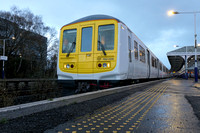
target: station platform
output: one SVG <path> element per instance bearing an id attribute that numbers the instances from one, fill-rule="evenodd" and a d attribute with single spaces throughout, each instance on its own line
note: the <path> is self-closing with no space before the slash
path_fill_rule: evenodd
<path id="1" fill-rule="evenodd" d="M 168 79 L 143 83 L 120 87 L 102 90 L 69 96 L 48 101 L 49 100 L 44 101 L 0 109 L 2 112 L 1 114 L 6 114 L 0 122 L 0 133 L 14 132 L 18 133 L 25 132 L 34 132 L 57 133 L 134 133 L 164 133 L 162 132 L 171 133 L 199 133 L 200 129 L 200 82 L 195 84 L 193 79 L 186 80 L 184 79 L 172 78 L 174 79 Z M 19 117 L 12 117 L 17 115 Z M 13 116 L 11 117 L 4 117 L 6 116 Z"/>
<path id="2" fill-rule="evenodd" d="M 200 129 L 199 121 L 197 117 L 194 113 L 193 109 L 191 105 L 187 100 L 186 96 L 193 96 L 200 97 L 200 83 L 194 83 L 193 79 L 186 80 L 182 79 L 170 79 L 163 82 L 147 88 L 142 91 L 139 91 L 127 97 L 122 100 L 107 106 L 95 111 L 94 113 L 85 115 L 85 116 L 77 118 L 73 120 L 60 125 L 53 128 L 45 131 L 47 133 L 51 132 L 64 133 L 127 133 L 131 133 L 136 132 L 140 133 L 145 132 L 154 132 L 158 133 L 163 132 L 177 132 L 186 133 L 190 132 L 195 133 L 199 133 Z"/>

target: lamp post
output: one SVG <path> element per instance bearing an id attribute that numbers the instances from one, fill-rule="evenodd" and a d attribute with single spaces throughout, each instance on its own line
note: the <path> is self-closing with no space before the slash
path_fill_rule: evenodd
<path id="1" fill-rule="evenodd" d="M 195 52 L 195 66 L 194 70 L 195 74 L 195 82 L 198 82 L 198 75 L 197 60 L 197 43 L 196 36 L 197 38 L 196 29 L 196 14 L 199 13 L 200 13 L 200 11 L 192 12 L 178 12 L 170 11 L 169 10 L 168 15 L 171 16 L 175 14 L 193 14 L 194 16 L 194 32 L 195 46 L 194 44 Z"/>
<path id="2" fill-rule="evenodd" d="M 5 46 L 6 40 L 10 40 L 10 38 L 6 39 L 0 39 L 1 40 L 3 40 L 3 56 L 1 56 L 1 60 L 3 60 L 2 73 L 2 79 L 4 79 L 5 75 L 5 71 L 4 68 L 6 59 L 7 61 L 7 56 L 5 56 Z M 12 37 L 12 40 L 15 40 L 15 37 Z"/>

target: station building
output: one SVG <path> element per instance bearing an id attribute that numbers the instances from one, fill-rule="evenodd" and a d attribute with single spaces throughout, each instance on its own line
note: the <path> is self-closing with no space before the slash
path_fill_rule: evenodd
<path id="1" fill-rule="evenodd" d="M 194 46 L 186 46 L 169 52 L 167 54 L 168 59 L 171 65 L 171 67 L 170 71 L 174 73 L 185 74 L 183 73 L 188 73 L 188 77 L 194 77 L 195 58 L 195 50 Z M 198 70 L 198 74 L 200 78 L 200 48 L 200 47 L 197 47 L 197 58 Z"/>

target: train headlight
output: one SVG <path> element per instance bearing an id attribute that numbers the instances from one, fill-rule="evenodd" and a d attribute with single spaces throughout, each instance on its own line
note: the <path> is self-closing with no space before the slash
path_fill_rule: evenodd
<path id="1" fill-rule="evenodd" d="M 71 68 L 74 68 L 74 66 L 75 65 L 71 64 Z"/>
<path id="2" fill-rule="evenodd" d="M 68 64 L 67 63 L 66 68 L 70 68 L 70 65 Z"/>
<path id="3" fill-rule="evenodd" d="M 107 63 L 103 63 L 103 67 L 106 68 L 107 67 Z"/>
<path id="4" fill-rule="evenodd" d="M 110 63 L 108 63 L 107 65 L 108 69 L 110 67 Z"/>

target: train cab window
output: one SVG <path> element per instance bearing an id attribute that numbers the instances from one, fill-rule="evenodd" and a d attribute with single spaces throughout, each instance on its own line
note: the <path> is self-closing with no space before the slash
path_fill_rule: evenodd
<path id="1" fill-rule="evenodd" d="M 98 51 L 105 50 L 113 50 L 114 48 L 114 26 L 113 24 L 111 25 L 103 25 L 98 27 Z"/>
<path id="2" fill-rule="evenodd" d="M 81 47 L 81 52 L 86 52 L 91 51 L 92 47 L 92 27 L 85 27 L 87 28 L 82 28 L 82 32 Z"/>
<path id="3" fill-rule="evenodd" d="M 139 44 L 139 50 L 140 54 L 139 52 L 140 56 L 140 61 L 145 63 L 145 49 L 141 46 Z"/>
<path id="4" fill-rule="evenodd" d="M 62 53 L 74 53 L 76 50 L 76 38 L 77 30 L 75 29 L 71 29 L 73 30 L 66 30 L 63 32 L 63 36 L 62 49 Z"/>
<path id="5" fill-rule="evenodd" d="M 135 40 L 134 43 L 134 49 L 135 59 L 139 60 L 138 59 L 138 44 Z"/>

